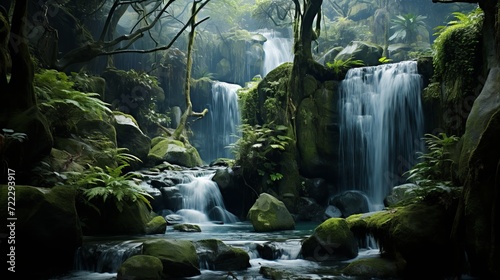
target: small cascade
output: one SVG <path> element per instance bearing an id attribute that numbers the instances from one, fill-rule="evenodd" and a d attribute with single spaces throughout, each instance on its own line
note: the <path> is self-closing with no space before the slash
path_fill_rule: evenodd
<path id="1" fill-rule="evenodd" d="M 265 56 L 263 65 L 262 76 L 265 77 L 269 72 L 285 62 L 293 62 L 292 41 L 290 38 L 282 38 L 280 33 L 272 30 L 263 30 L 259 32 L 268 40 L 263 44 Z"/>
<path id="2" fill-rule="evenodd" d="M 173 223 L 205 223 L 214 222 L 228 224 L 239 222 L 239 219 L 233 214 L 226 210 L 223 198 L 218 186 L 212 179 L 215 174 L 216 169 L 185 170 L 179 171 L 165 170 L 159 174 L 153 175 L 148 174 L 146 179 L 141 183 L 141 187 L 155 198 L 152 202 L 154 211 L 166 217 L 168 222 Z"/>
<path id="3" fill-rule="evenodd" d="M 84 271 L 90 271 L 102 273 L 106 272 L 109 273 L 115 273 L 123 262 L 130 257 L 141 253 L 142 248 L 141 243 L 129 241 L 116 241 L 107 243 L 95 242 L 89 242 L 78 248 L 75 254 L 75 262 L 74 266 L 75 270 Z"/>
<path id="4" fill-rule="evenodd" d="M 209 111 L 207 116 L 199 120 L 201 126 L 198 131 L 195 131 L 195 137 L 199 143 L 198 149 L 201 157 L 205 162 L 210 162 L 218 158 L 234 158 L 228 146 L 234 143 L 239 135 L 240 115 L 237 92 L 241 87 L 240 85 L 221 82 L 214 82 L 212 85 L 212 101 L 209 105 Z"/>
<path id="5" fill-rule="evenodd" d="M 366 193 L 376 208 L 380 208 L 385 197 L 394 186 L 404 182 L 402 174 L 416 163 L 416 153 L 424 148 L 421 139 L 423 135 L 423 115 L 421 102 L 422 80 L 417 71 L 417 64 L 413 60 L 398 63 L 369 67 L 356 68 L 349 71 L 340 86 L 339 111 L 341 115 L 339 153 L 340 157 L 339 182 L 342 190 L 355 189 Z"/>
<path id="6" fill-rule="evenodd" d="M 211 221 L 220 221 L 224 223 L 234 223 L 240 221 L 237 217 L 225 209 L 224 202 L 221 194 L 216 183 L 211 180 L 213 174 L 200 177 L 193 177 L 192 181 L 190 182 L 177 185 L 182 196 L 182 204 L 176 213 L 184 218 L 184 222 L 195 223 L 203 223 Z"/>

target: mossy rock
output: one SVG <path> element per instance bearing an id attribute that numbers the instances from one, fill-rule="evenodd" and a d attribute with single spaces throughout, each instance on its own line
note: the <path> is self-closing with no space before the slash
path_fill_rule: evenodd
<path id="1" fill-rule="evenodd" d="M 449 238 L 458 202 L 447 202 L 445 206 L 436 201 L 428 204 L 421 202 L 377 212 L 354 216 L 349 218 L 349 223 L 355 232 L 360 233 L 364 230 L 376 239 L 382 252 L 391 257 L 400 257 L 406 262 L 405 275 L 417 275 L 422 276 L 430 274 L 444 276 L 452 274 L 454 265 L 461 257 L 458 245 Z"/>
<path id="2" fill-rule="evenodd" d="M 9 229 L 15 230 L 15 263 L 16 275 L 24 276 L 28 279 L 46 279 L 59 273 L 64 273 L 72 269 L 74 254 L 77 248 L 81 246 L 83 237 L 79 218 L 75 205 L 76 190 L 70 187 L 60 186 L 50 189 L 19 185 L 10 189 L 5 185 L 0 185 L 0 217 L 3 221 L 7 221 L 0 231 L 1 235 L 9 236 Z M 15 215 L 9 216 L 8 206 L 13 207 L 8 202 L 11 196 L 8 191 L 15 192 Z M 16 217 L 16 221 L 8 221 L 11 217 Z M 9 224 L 14 224 L 15 228 L 8 228 Z"/>
<path id="3" fill-rule="evenodd" d="M 178 231 L 185 232 L 201 232 L 201 228 L 198 225 L 194 224 L 177 224 L 173 226 L 173 229 Z"/>
<path id="4" fill-rule="evenodd" d="M 164 279 L 163 274 L 163 266 L 161 260 L 157 257 L 145 255 L 136 255 L 126 259 L 119 268 L 117 272 L 117 280 L 159 280 Z"/>
<path id="5" fill-rule="evenodd" d="M 146 234 L 164 234 L 166 230 L 167 226 L 167 223 L 164 217 L 160 216 L 155 216 L 157 217 L 153 217 L 146 225 Z"/>
<path id="6" fill-rule="evenodd" d="M 265 232 L 281 230 L 290 230 L 295 228 L 295 223 L 293 218 L 286 207 L 284 203 L 271 195 L 266 193 L 262 193 L 250 209 L 247 216 L 252 224 L 255 231 L 260 232 Z"/>
<path id="7" fill-rule="evenodd" d="M 342 268 L 342 274 L 347 276 L 360 277 L 370 279 L 374 278 L 379 279 L 397 279 L 400 275 L 405 266 L 404 261 L 398 261 L 390 259 L 379 257 L 371 257 L 369 258 L 357 259 L 348 264 L 343 270 Z"/>
<path id="8" fill-rule="evenodd" d="M 148 136 L 143 133 L 134 117 L 130 115 L 119 113 L 114 112 L 115 126 L 116 132 L 117 144 L 119 148 L 126 148 L 128 153 L 133 155 L 139 158 L 142 162 L 146 162 L 151 146 L 151 140 Z"/>
<path id="9" fill-rule="evenodd" d="M 170 139 L 165 139 L 158 141 L 152 148 L 148 156 L 148 160 L 153 163 L 153 165 L 159 164 L 165 161 L 182 166 L 188 167 L 192 167 L 201 166 L 203 163 L 200 156 L 198 152 L 195 148 L 190 145 L 186 145 L 182 142 Z"/>
<path id="10" fill-rule="evenodd" d="M 183 240 L 154 239 L 143 242 L 143 254 L 153 256 L 158 258 L 162 261 L 164 275 L 168 278 L 185 277 L 190 277 L 200 275 L 199 262 L 195 247 L 191 241 Z"/>
<path id="11" fill-rule="evenodd" d="M 345 219 L 339 218 L 330 218 L 315 228 L 313 234 L 303 241 L 301 251 L 304 258 L 315 261 L 340 260 L 346 260 L 354 258 L 358 255 L 358 245 L 357 240 L 348 225 Z"/>
<path id="12" fill-rule="evenodd" d="M 220 240 L 214 239 L 206 239 L 195 242 L 196 247 L 201 261 L 208 263 L 209 268 L 213 270 L 220 270 L 225 271 L 242 270 L 246 269 L 251 266 L 249 262 L 250 258 L 248 254 L 245 250 L 231 246 L 227 245 Z"/>

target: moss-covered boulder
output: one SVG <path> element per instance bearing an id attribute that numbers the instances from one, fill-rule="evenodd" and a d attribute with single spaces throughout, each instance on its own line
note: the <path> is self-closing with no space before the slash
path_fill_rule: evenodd
<path id="1" fill-rule="evenodd" d="M 146 135 L 142 131 L 136 121 L 131 115 L 125 114 L 118 112 L 113 113 L 115 121 L 114 126 L 116 130 L 116 134 L 117 144 L 119 148 L 126 148 L 128 153 L 133 155 L 139 158 L 142 162 L 146 162 L 151 146 L 151 139 Z"/>
<path id="2" fill-rule="evenodd" d="M 371 234 L 377 241 L 382 252 L 390 258 L 397 259 L 399 263 L 406 263 L 402 276 L 422 277 L 431 274 L 437 277 L 443 277 L 452 275 L 456 273 L 454 265 L 463 261 L 463 253 L 457 243 L 450 237 L 451 229 L 455 215 L 457 201 L 450 200 L 445 196 L 435 196 L 432 203 L 421 202 L 377 212 L 354 215 L 347 219 L 351 230 L 361 236 L 362 232 Z"/>
<path id="3" fill-rule="evenodd" d="M 260 232 L 264 232 L 282 230 L 289 230 L 295 228 L 295 223 L 293 218 L 284 204 L 284 203 L 271 195 L 266 193 L 262 193 L 248 212 L 247 218 L 249 219 L 252 224 L 255 231 Z"/>
<path id="4" fill-rule="evenodd" d="M 207 264 L 209 269 L 214 270 L 221 270 L 225 271 L 242 270 L 246 269 L 251 266 L 249 262 L 250 258 L 247 252 L 242 249 L 227 245 L 221 241 L 216 239 L 208 239 L 195 242 L 196 250 L 201 261 Z"/>
<path id="5" fill-rule="evenodd" d="M 190 277 L 200 275 L 199 261 L 194 244 L 191 241 L 183 240 L 154 239 L 143 242 L 143 254 L 153 256 L 159 258 L 163 266 L 163 273 L 167 278 L 186 277 Z"/>
<path id="6" fill-rule="evenodd" d="M 84 198 L 80 198 L 78 205 L 78 213 L 83 221 L 85 221 L 83 228 L 85 235 L 113 235 L 136 234 L 146 234 L 148 230 L 152 230 L 152 226 L 157 222 L 151 223 L 151 213 L 149 207 L 143 202 L 138 200 L 134 202 L 127 200 L 123 200 L 121 205 L 122 209 L 118 209 L 115 200 L 110 197 L 104 202 L 101 197 L 96 197 L 88 201 Z"/>
<path id="7" fill-rule="evenodd" d="M 192 167 L 201 166 L 203 163 L 200 156 L 198 152 L 194 147 L 189 144 L 185 144 L 182 142 L 170 139 L 164 138 L 155 138 L 152 143 L 156 143 L 152 148 L 148 155 L 148 160 L 155 165 L 160 163 L 164 161 L 186 167 Z"/>
<path id="8" fill-rule="evenodd" d="M 145 230 L 146 234 L 164 234 L 165 232 L 167 227 L 167 223 L 165 218 L 161 216 L 155 216 L 146 224 L 146 228 Z"/>
<path id="9" fill-rule="evenodd" d="M 4 254 L 14 254 L 15 256 L 7 256 L 7 261 L 14 260 L 15 276 L 27 276 L 23 279 L 46 279 L 57 274 L 66 272 L 73 268 L 73 260 L 75 251 L 82 243 L 82 232 L 75 205 L 76 192 L 74 188 L 64 187 L 55 187 L 51 189 L 47 189 L 21 185 L 13 186 L 0 185 L 0 218 L 4 221 L 4 225 L 0 229 L 0 235 L 6 237 L 14 237 L 8 240 L 1 241 L 1 247 Z M 15 205 L 11 203 L 13 197 L 15 197 Z M 13 174 L 15 179 L 18 174 Z M 7 269 L 4 264 L 3 268 Z"/>
<path id="10" fill-rule="evenodd" d="M 381 46 L 371 43 L 363 41 L 352 41 L 335 57 L 335 60 L 339 60 L 346 61 L 350 59 L 355 60 L 362 60 L 365 66 L 372 66 L 380 64 L 379 60 L 382 56 L 383 52 L 383 48 Z"/>
<path id="11" fill-rule="evenodd" d="M 370 279 L 376 278 L 377 279 L 397 279 L 400 275 L 405 266 L 404 262 L 399 262 L 395 260 L 390 259 L 376 256 L 376 257 L 364 258 L 355 260 L 350 263 L 342 270 L 342 274 L 348 276 L 356 277 L 360 277 Z"/>
<path id="12" fill-rule="evenodd" d="M 313 234 L 302 242 L 301 252 L 304 259 L 316 261 L 339 260 L 346 260 L 355 258 L 358 254 L 358 245 L 357 240 L 344 218 L 330 218 L 315 228 Z"/>
<path id="13" fill-rule="evenodd" d="M 163 267 L 162 263 L 160 259 L 156 257 L 147 255 L 136 255 L 126 259 L 119 268 L 117 272 L 117 280 L 159 280 L 164 279 L 163 274 Z"/>

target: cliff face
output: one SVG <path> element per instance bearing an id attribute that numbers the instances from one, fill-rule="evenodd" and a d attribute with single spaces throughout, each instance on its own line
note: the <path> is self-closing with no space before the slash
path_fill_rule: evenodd
<path id="1" fill-rule="evenodd" d="M 471 274 L 487 278 L 498 278 L 500 272 L 496 265 L 500 260 L 496 238 L 499 222 L 498 210 L 500 179 L 500 120 L 500 70 L 499 66 L 500 50 L 500 30 L 498 14 L 500 10 L 497 1 L 484 0 L 479 3 L 485 15 L 483 34 L 484 72 L 487 78 L 479 95 L 472 106 L 471 112 L 467 120 L 465 132 L 462 138 L 462 146 L 459 167 L 459 175 L 464 187 L 464 194 L 462 207 L 458 213 L 462 219 L 457 224 L 463 225 L 465 229 L 465 248 L 471 264 Z"/>

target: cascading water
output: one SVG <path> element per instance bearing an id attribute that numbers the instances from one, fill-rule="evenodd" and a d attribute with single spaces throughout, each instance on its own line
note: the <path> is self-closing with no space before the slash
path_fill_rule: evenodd
<path id="1" fill-rule="evenodd" d="M 209 222 L 212 220 L 220 221 L 224 223 L 234 223 L 239 222 L 239 219 L 234 215 L 226 210 L 222 196 L 216 183 L 210 179 L 215 174 L 210 174 L 198 177 L 192 177 L 191 181 L 176 186 L 179 190 L 182 197 L 182 204 L 178 208 L 177 214 L 183 217 L 185 222 L 194 223 L 202 223 Z"/>
<path id="2" fill-rule="evenodd" d="M 263 45 L 265 56 L 263 65 L 262 76 L 265 77 L 269 72 L 277 67 L 283 63 L 293 61 L 292 44 L 292 40 L 289 38 L 278 37 L 280 36 L 279 32 L 276 32 L 272 30 L 263 30 L 260 32 L 267 40 Z"/>
<path id="3" fill-rule="evenodd" d="M 209 109 L 208 115 L 204 118 L 200 120 L 200 131 L 195 131 L 195 137 L 199 143 L 198 149 L 201 157 L 205 162 L 210 162 L 218 158 L 234 158 L 228 146 L 234 143 L 239 135 L 238 128 L 241 122 L 238 101 L 237 91 L 242 87 L 240 85 L 217 81 L 212 83 L 212 95 L 211 104 L 208 105 Z"/>
<path id="4" fill-rule="evenodd" d="M 416 161 L 416 152 L 421 151 L 423 147 L 421 139 L 423 135 L 423 116 L 420 96 L 422 89 L 422 80 L 417 71 L 417 64 L 413 60 L 398 63 L 382 65 L 373 67 L 354 68 L 349 71 L 340 86 L 339 112 L 341 112 L 340 137 L 339 153 L 340 157 L 339 183 L 342 189 L 356 189 L 366 193 L 374 205 L 382 205 L 384 198 L 395 185 L 403 182 L 402 174 L 414 165 Z"/>

